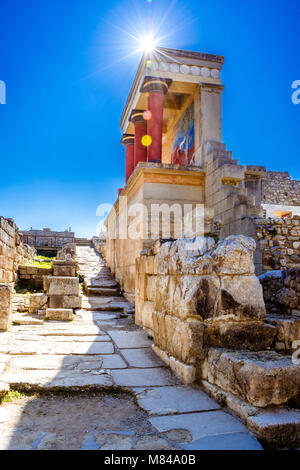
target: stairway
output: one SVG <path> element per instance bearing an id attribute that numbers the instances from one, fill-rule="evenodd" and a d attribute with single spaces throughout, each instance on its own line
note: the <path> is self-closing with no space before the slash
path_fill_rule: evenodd
<path id="1" fill-rule="evenodd" d="M 75 242 L 76 246 L 86 246 L 90 247 L 92 243 L 93 242 L 89 239 L 81 238 L 75 238 Z"/>
<path id="2" fill-rule="evenodd" d="M 84 279 L 84 288 L 86 296 L 83 297 L 83 308 L 90 310 L 109 310 L 113 311 L 118 310 L 130 310 L 132 309 L 129 303 L 122 297 L 119 285 L 114 279 L 113 275 L 100 254 L 92 247 L 81 246 L 77 246 L 76 253 L 78 265 L 78 274 Z"/>

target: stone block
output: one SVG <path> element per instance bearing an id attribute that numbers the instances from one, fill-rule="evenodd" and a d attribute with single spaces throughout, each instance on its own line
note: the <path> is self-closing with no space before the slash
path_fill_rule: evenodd
<path id="1" fill-rule="evenodd" d="M 153 345 L 152 348 L 155 353 L 164 361 L 182 381 L 184 383 L 187 385 L 194 384 L 196 377 L 196 370 L 195 366 L 184 364 L 179 361 L 173 357 L 168 355 L 167 353 L 155 345 Z"/>
<path id="2" fill-rule="evenodd" d="M 193 321 L 183 322 L 176 318 L 169 315 L 163 315 L 156 311 L 152 312 L 154 344 L 163 350 L 169 355 L 174 357 L 183 363 L 188 364 L 194 364 L 195 362 L 203 357 L 203 323 L 198 321 Z"/>
<path id="3" fill-rule="evenodd" d="M 38 293 L 36 294 L 31 294 L 29 298 L 29 313 L 33 314 L 37 314 L 39 310 L 45 309 L 47 305 L 48 300 L 48 296 L 46 294 L 42 293 Z"/>
<path id="4" fill-rule="evenodd" d="M 52 309 L 76 309 L 81 307 L 81 297 L 73 295 L 53 295 L 49 296 L 49 308 Z"/>
<path id="5" fill-rule="evenodd" d="M 294 449 L 300 446 L 300 411 L 296 409 L 288 409 L 282 408 L 277 410 L 274 409 L 263 411 L 255 416 L 250 416 L 247 420 L 247 425 L 250 430 L 254 432 L 263 444 L 270 448 L 278 449 L 279 448 L 292 448 Z"/>
<path id="6" fill-rule="evenodd" d="M 277 328 L 271 325 L 265 324 L 262 322 L 227 322 L 213 322 L 205 324 L 204 335 L 204 343 L 205 347 L 229 348 L 235 350 L 241 350 L 246 349 L 254 351 L 259 351 L 264 350 L 270 347 L 274 341 L 277 333 Z"/>
<path id="7" fill-rule="evenodd" d="M 75 277 L 76 275 L 76 267 L 74 266 L 64 266 L 54 265 L 53 268 L 53 275 L 56 276 L 60 276 Z"/>
<path id="8" fill-rule="evenodd" d="M 149 330 L 153 331 L 153 319 L 154 303 L 149 301 L 145 301 L 143 304 L 141 314 L 141 320 L 142 326 L 148 329 Z"/>
<path id="9" fill-rule="evenodd" d="M 12 321 L 12 293 L 11 286 L 4 284 L 0 284 L 0 330 L 2 331 L 6 331 L 11 327 Z"/>
<path id="10" fill-rule="evenodd" d="M 73 309 L 62 309 L 64 308 L 58 309 L 53 309 L 49 308 L 47 309 L 46 310 L 46 316 L 45 318 L 49 320 L 66 321 L 72 321 L 75 317 L 74 312 L 73 314 Z"/>
<path id="11" fill-rule="evenodd" d="M 156 295 L 156 282 L 157 278 L 158 277 L 149 275 L 146 277 L 147 285 L 146 289 L 147 295 L 147 299 L 151 301 L 155 301 Z"/>
<path id="12" fill-rule="evenodd" d="M 283 356 L 273 352 L 255 352 L 245 351 L 233 352 L 222 349 L 215 349 L 211 348 L 202 371 L 202 378 L 215 385 L 238 396 L 253 405 L 259 407 L 264 407 L 274 405 L 282 405 L 290 400 L 299 397 L 300 385 L 300 365 L 293 364 L 290 356 Z"/>
<path id="13" fill-rule="evenodd" d="M 255 275 L 239 275 L 237 276 L 221 276 L 221 297 L 219 306 L 215 316 L 219 319 L 223 318 L 223 319 L 228 320 L 232 319 L 240 321 L 250 319 L 264 320 L 266 313 L 262 287 L 258 279 Z"/>
<path id="14" fill-rule="evenodd" d="M 252 238 L 241 235 L 232 235 L 220 241 L 212 254 L 212 256 L 216 264 L 216 267 L 219 273 L 226 274 L 250 274 L 254 273 L 253 254 L 256 248 L 256 243 Z"/>
<path id="15" fill-rule="evenodd" d="M 56 295 L 79 295 L 79 279 L 76 277 L 65 277 L 59 276 L 61 277 L 48 276 L 45 281 L 48 293 L 49 296 Z"/>

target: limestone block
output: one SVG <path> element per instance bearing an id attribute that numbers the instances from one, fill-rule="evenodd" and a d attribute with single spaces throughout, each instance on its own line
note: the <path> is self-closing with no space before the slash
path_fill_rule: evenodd
<path id="1" fill-rule="evenodd" d="M 48 293 L 49 296 L 56 295 L 79 295 L 79 279 L 76 277 L 60 277 L 48 276 L 46 281 L 45 281 Z"/>
<path id="2" fill-rule="evenodd" d="M 46 308 L 48 300 L 48 296 L 46 294 L 42 293 L 39 293 L 35 294 L 31 294 L 29 298 L 29 313 L 34 314 L 38 313 L 38 311 Z"/>
<path id="3" fill-rule="evenodd" d="M 173 242 L 167 242 L 162 245 L 160 250 L 156 257 L 157 269 L 157 274 L 165 274 L 169 273 L 175 275 L 179 273 L 182 274 L 203 274 L 212 272 L 213 261 L 211 257 L 208 253 L 214 247 L 215 243 L 213 238 L 199 236 L 192 239 L 180 239 Z"/>
<path id="4" fill-rule="evenodd" d="M 203 319 L 209 318 L 215 316 L 218 308 L 220 289 L 220 282 L 216 275 L 214 274 L 210 276 L 182 276 L 177 279 L 176 286 L 174 291 L 173 302 L 171 310 L 174 314 L 183 320 L 184 319 L 193 316 L 197 316 Z"/>
<path id="5" fill-rule="evenodd" d="M 52 295 L 50 296 L 49 297 L 49 308 L 52 309 L 73 309 L 80 308 L 81 306 L 81 297 L 74 295 Z"/>
<path id="6" fill-rule="evenodd" d="M 75 316 L 72 309 L 62 309 L 64 308 L 58 309 L 53 309 L 50 308 L 46 309 L 46 316 L 45 318 L 49 320 L 66 321 L 72 321 L 75 317 Z"/>
<path id="7" fill-rule="evenodd" d="M 215 317 L 219 319 L 229 320 L 234 319 L 239 321 L 244 320 L 256 319 L 263 320 L 266 314 L 265 303 L 264 303 L 262 287 L 258 279 L 255 275 L 244 275 L 240 276 L 221 276 L 221 293 L 220 304 L 216 313 Z"/>
<path id="8" fill-rule="evenodd" d="M 146 301 L 143 303 L 141 315 L 142 326 L 148 329 L 149 330 L 153 331 L 153 317 L 152 317 L 154 309 L 154 302 Z"/>
<path id="9" fill-rule="evenodd" d="M 75 277 L 76 275 L 76 267 L 72 266 L 64 266 L 54 265 L 53 268 L 53 275 L 56 276 L 60 276 Z"/>
<path id="10" fill-rule="evenodd" d="M 204 335 L 204 341 L 205 347 L 215 346 L 213 347 L 229 348 L 235 350 L 241 350 L 246 349 L 254 351 L 264 350 L 270 347 L 274 341 L 277 333 L 277 328 L 274 326 L 266 324 L 257 321 L 251 322 L 222 322 L 212 322 L 205 324 Z"/>
<path id="11" fill-rule="evenodd" d="M 156 295 L 156 286 L 157 278 L 158 277 L 149 275 L 146 277 L 147 285 L 146 289 L 147 295 L 147 299 L 151 301 L 155 301 Z"/>
<path id="12" fill-rule="evenodd" d="M 11 286 L 4 284 L 0 284 L 0 330 L 2 331 L 6 331 L 11 327 L 12 321 L 12 293 Z"/>
<path id="13" fill-rule="evenodd" d="M 153 350 L 173 371 L 187 386 L 195 382 L 196 376 L 196 370 L 195 366 L 184 364 L 179 361 L 173 357 L 168 355 L 167 353 L 155 345 L 153 345 L 152 348 Z"/>
<path id="14" fill-rule="evenodd" d="M 212 256 L 215 262 L 217 271 L 223 274 L 250 274 L 254 273 L 253 254 L 256 248 L 256 243 L 252 238 L 241 235 L 233 235 L 221 240 L 220 240 L 212 254 Z"/>
<path id="15" fill-rule="evenodd" d="M 212 349 L 209 352 L 207 360 L 208 381 L 213 384 L 246 400 L 253 405 L 259 407 L 264 407 L 274 405 L 281 405 L 299 396 L 300 384 L 300 365 L 294 365 L 290 357 L 280 355 L 274 352 L 252 352 L 248 351 L 232 352 L 221 349 Z"/>
<path id="16" fill-rule="evenodd" d="M 294 309 L 297 308 L 298 304 L 298 297 L 296 293 L 293 289 L 289 289 L 284 287 L 283 288 L 279 290 L 276 294 L 276 301 L 280 304 L 290 309 Z"/>
<path id="17" fill-rule="evenodd" d="M 153 320 L 153 328 L 154 342 L 156 346 L 163 350 L 169 355 L 173 356 L 184 364 L 194 364 L 198 358 L 202 358 L 203 354 L 203 323 L 196 321 L 183 322 L 176 318 L 169 315 L 163 315 L 153 310 L 152 316 Z"/>

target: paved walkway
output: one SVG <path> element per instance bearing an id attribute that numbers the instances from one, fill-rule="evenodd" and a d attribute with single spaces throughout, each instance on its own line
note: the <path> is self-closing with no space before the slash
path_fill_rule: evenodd
<path id="1" fill-rule="evenodd" d="M 115 418 L 111 417 L 111 429 L 107 417 L 105 430 L 95 431 L 90 421 L 86 422 L 86 434 L 67 448 L 102 449 L 140 448 L 149 449 L 261 449 L 260 444 L 241 422 L 199 388 L 184 386 L 179 380 L 151 350 L 152 341 L 145 332 L 134 325 L 130 304 L 119 293 L 118 288 L 103 260 L 91 247 L 77 247 L 80 274 L 84 277 L 88 295 L 84 297 L 82 309 L 77 311 L 76 319 L 69 323 L 43 320 L 27 314 L 15 316 L 21 324 L 13 326 L 12 331 L 0 334 L 0 382 L 52 390 L 62 387 L 66 390 L 76 387 L 80 390 L 101 390 L 105 387 L 125 387 L 134 393 L 141 408 L 147 412 L 144 417 L 146 430 L 137 443 L 137 429 L 116 429 Z M 0 448 L 59 448 L 56 432 L 48 432 L 36 424 L 31 436 L 24 444 L 17 426 L 22 424 L 21 414 L 26 414 L 26 407 L 16 409 L 16 405 L 11 403 L 0 406 Z M 134 406 L 128 397 L 128 406 Z M 135 414 L 140 413 L 137 407 Z M 124 403 L 121 408 L 124 413 Z"/>

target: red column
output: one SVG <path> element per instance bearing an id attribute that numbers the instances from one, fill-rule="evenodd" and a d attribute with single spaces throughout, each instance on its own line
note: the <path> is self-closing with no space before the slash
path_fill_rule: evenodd
<path id="1" fill-rule="evenodd" d="M 144 111 L 140 110 L 132 110 L 129 120 L 134 123 L 135 131 L 134 154 L 134 168 L 140 162 L 147 162 L 147 148 L 143 142 L 143 137 L 147 135 L 147 121 L 143 118 Z"/>
<path id="2" fill-rule="evenodd" d="M 155 77 L 145 77 L 141 90 L 143 92 L 148 93 L 148 106 L 149 118 L 147 121 L 147 132 L 149 143 L 148 141 L 147 154 L 147 161 L 152 162 L 161 162 L 162 154 L 162 145 L 163 123 L 163 116 L 164 96 L 167 92 L 172 80 Z"/>
<path id="3" fill-rule="evenodd" d="M 135 140 L 133 135 L 129 134 L 124 134 L 121 140 L 121 144 L 125 146 L 125 182 L 127 183 L 128 180 L 132 173 L 134 169 L 134 142 Z"/>

